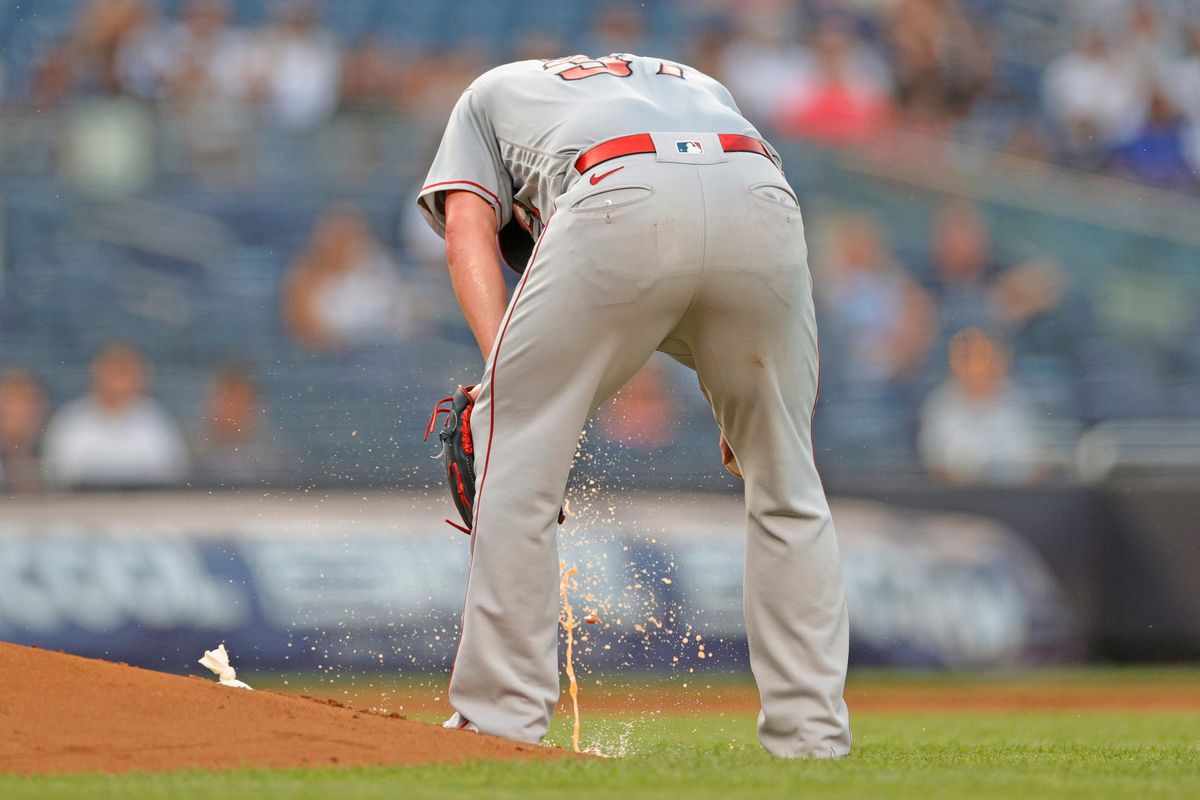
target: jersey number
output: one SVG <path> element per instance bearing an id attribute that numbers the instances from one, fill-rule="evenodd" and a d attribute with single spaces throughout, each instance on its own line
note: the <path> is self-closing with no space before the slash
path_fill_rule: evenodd
<path id="1" fill-rule="evenodd" d="M 572 64 L 573 66 L 559 73 L 558 77 L 569 81 L 580 80 L 602 74 L 606 74 L 621 78 L 631 77 L 632 73 L 631 62 L 617 55 L 611 55 L 595 59 L 580 54 L 569 58 L 552 60 L 544 62 L 544 69 L 550 70 L 566 64 Z M 678 66 L 662 62 L 657 73 L 684 78 L 683 70 Z"/>

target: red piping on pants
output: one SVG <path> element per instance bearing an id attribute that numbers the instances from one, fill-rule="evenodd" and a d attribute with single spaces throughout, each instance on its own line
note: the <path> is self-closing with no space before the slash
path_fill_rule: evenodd
<path id="1" fill-rule="evenodd" d="M 471 558 L 464 596 L 464 606 L 460 621 L 459 641 L 456 647 L 455 663 L 460 649 L 465 626 L 466 596 L 469 590 L 474 561 L 473 554 L 479 525 L 482 495 L 494 439 L 495 405 L 495 386 L 501 346 L 509 324 L 517 309 L 517 305 L 525 287 L 536 266 L 536 256 L 550 226 L 548 221 L 531 254 L 528 267 L 519 285 L 508 314 L 497 338 L 491 355 L 492 367 L 490 388 L 491 400 L 489 411 L 489 438 L 482 471 L 480 473 L 473 512 L 473 524 L 471 534 Z M 448 681 L 452 682 L 454 671 L 453 664 Z"/>

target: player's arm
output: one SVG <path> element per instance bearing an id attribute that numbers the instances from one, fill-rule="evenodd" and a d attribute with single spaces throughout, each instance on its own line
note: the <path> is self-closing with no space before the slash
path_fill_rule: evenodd
<path id="1" fill-rule="evenodd" d="M 452 284 L 460 306 L 486 360 L 491 352 L 508 302 L 507 291 L 497 248 L 497 223 L 496 212 L 488 201 L 471 191 L 451 191 L 446 194 L 444 204 L 446 220 L 445 231 L 446 252 Z"/>

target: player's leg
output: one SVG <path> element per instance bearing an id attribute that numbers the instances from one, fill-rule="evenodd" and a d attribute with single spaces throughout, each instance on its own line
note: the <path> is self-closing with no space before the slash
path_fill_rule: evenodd
<path id="1" fill-rule="evenodd" d="M 839 756 L 850 751 L 850 730 L 843 694 L 848 644 L 848 624 L 835 531 L 813 457 L 810 422 L 818 384 L 818 355 L 815 324 L 800 212 L 782 191 L 763 187 L 751 193 L 759 163 L 706 170 L 706 198 L 724 197 L 722 233 L 710 228 L 704 283 L 678 335 L 689 344 L 704 391 L 744 473 L 748 523 L 744 599 L 751 663 L 761 694 L 760 739 L 769 752 L 782 756 Z M 773 169 L 761 169 L 763 182 L 780 177 Z"/>
<path id="2" fill-rule="evenodd" d="M 661 196 L 597 211 L 559 209 L 542 239 L 525 279 L 515 292 L 483 380 L 481 394 L 472 416 L 478 475 L 472 559 L 460 642 L 450 686 L 450 701 L 456 710 L 486 733 L 535 743 L 545 734 L 559 695 L 558 647 L 559 559 L 556 541 L 558 511 L 582 427 L 594 409 L 623 385 L 647 360 L 687 306 L 696 287 L 695 275 L 663 274 L 656 262 L 655 210 Z"/>

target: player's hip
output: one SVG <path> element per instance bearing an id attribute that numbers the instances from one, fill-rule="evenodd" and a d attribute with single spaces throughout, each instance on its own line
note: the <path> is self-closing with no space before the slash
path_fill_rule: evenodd
<path id="1" fill-rule="evenodd" d="M 700 166 L 658 162 L 648 156 L 633 156 L 609 168 L 621 168 L 597 185 L 574 186 L 560 198 L 539 257 L 558 262 L 556 269 L 622 271 L 641 289 L 660 277 L 701 273 L 708 269 L 743 271 L 747 273 L 803 270 L 806 257 L 802 217 L 794 192 L 771 162 L 760 156 L 733 154 L 724 162 Z"/>
<path id="2" fill-rule="evenodd" d="M 795 192 L 772 161 L 760 156 L 746 153 L 729 153 L 721 161 L 703 164 L 658 161 L 653 154 L 637 154 L 612 160 L 571 184 L 554 202 L 554 214 L 582 214 L 599 211 L 607 212 L 607 222 L 611 223 L 619 218 L 634 215 L 629 212 L 614 213 L 638 204 L 645 206 L 638 214 L 658 212 L 668 216 L 682 208 L 714 206 L 725 212 L 752 212 L 757 201 L 787 206 L 794 213 L 799 213 L 799 203 Z"/>
<path id="3" fill-rule="evenodd" d="M 599 228 L 600 236 L 618 236 L 626 228 L 653 227 L 693 238 L 703 230 L 713 230 L 722 234 L 728 227 L 753 220 L 777 223 L 782 233 L 801 224 L 801 212 L 798 197 L 774 163 L 763 157 L 745 153 L 730 153 L 723 161 L 700 165 L 657 161 L 653 155 L 634 155 L 610 162 L 598 172 L 600 180 L 580 179 L 556 199 L 554 215 L 560 227 L 583 225 Z"/>

